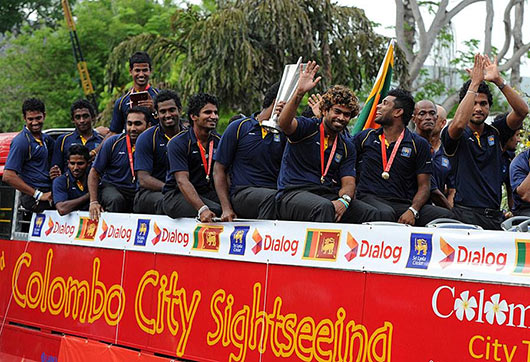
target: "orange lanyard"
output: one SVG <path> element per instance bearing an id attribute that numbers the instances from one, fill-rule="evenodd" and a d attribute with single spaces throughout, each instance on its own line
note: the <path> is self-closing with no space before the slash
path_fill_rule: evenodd
<path id="1" fill-rule="evenodd" d="M 134 166 L 133 157 L 133 152 L 129 135 L 127 133 L 126 137 L 126 141 L 128 154 L 129 161 L 132 177 L 132 181 L 134 184 L 135 180 Z"/>
<path id="2" fill-rule="evenodd" d="M 207 163 L 205 150 L 196 134 L 195 133 L 197 140 L 197 144 L 199 148 L 206 176 L 206 181 L 209 182 L 210 180 L 210 176 L 211 168 L 213 157 L 213 150 L 214 142 L 212 138 L 209 143 L 209 149 L 208 153 L 209 157 Z"/>
<path id="3" fill-rule="evenodd" d="M 386 147 L 384 131 L 381 136 L 381 148 L 383 168 L 382 178 L 386 180 L 390 177 L 389 172 L 395 158 L 398 149 L 401 142 L 404 137 L 405 130 L 403 130 L 397 140 L 392 151 L 391 155 L 389 160 L 387 161 Z"/>
<path id="4" fill-rule="evenodd" d="M 320 125 L 320 152 L 321 174 L 321 183 L 323 184 L 325 180 L 325 177 L 327 174 L 334 155 L 336 151 L 338 135 L 335 137 L 329 157 L 325 169 L 324 166 L 324 155 L 325 149 L 324 142 L 325 144 L 324 127 L 324 121 L 322 121 Z"/>

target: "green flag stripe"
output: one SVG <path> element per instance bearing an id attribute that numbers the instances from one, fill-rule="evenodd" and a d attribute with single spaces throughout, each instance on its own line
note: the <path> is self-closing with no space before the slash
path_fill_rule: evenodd
<path id="1" fill-rule="evenodd" d="M 518 242 L 517 245 L 517 251 L 518 249 L 517 258 L 517 265 L 515 271 L 516 272 L 522 272 L 526 264 L 526 243 L 522 242 Z"/>
<path id="2" fill-rule="evenodd" d="M 304 257 L 310 257 L 311 243 L 312 245 L 313 239 L 313 231 L 309 231 L 306 238 L 306 243 L 304 251 Z"/>

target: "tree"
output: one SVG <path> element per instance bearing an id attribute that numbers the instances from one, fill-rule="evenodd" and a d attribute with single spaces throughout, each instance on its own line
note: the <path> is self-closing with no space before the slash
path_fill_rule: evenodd
<path id="1" fill-rule="evenodd" d="M 419 81 L 425 73 L 422 69 L 433 48 L 437 42 L 444 41 L 444 36 L 449 35 L 450 22 L 458 13 L 468 6 L 474 3 L 482 2 L 486 8 L 487 15 L 485 23 L 485 35 L 483 53 L 493 56 L 497 52 L 492 43 L 491 34 L 494 15 L 492 0 L 461 0 L 452 8 L 448 10 L 449 0 L 420 2 L 416 0 L 396 0 L 396 35 L 398 44 L 404 53 L 409 64 L 409 73 L 402 85 L 415 91 L 419 85 L 423 87 L 435 84 L 439 80 L 435 79 L 430 82 Z M 510 0 L 504 11 L 505 41 L 500 51 L 498 51 L 499 67 L 501 71 L 511 71 L 511 84 L 515 87 L 520 86 L 520 74 L 519 70 L 521 59 L 530 50 L 530 43 L 523 44 L 521 31 L 524 17 L 524 0 Z M 444 102 L 445 108 L 450 108 L 458 101 L 454 93 L 442 88 L 438 94 L 451 93 Z M 433 16 L 431 23 L 427 29 L 421 10 L 422 6 L 426 7 Z M 466 57 L 462 57 L 452 64 L 462 65 L 467 61 Z M 511 24 L 511 11 L 515 7 L 515 20 L 513 28 Z M 512 55 L 508 58 L 507 54 L 513 38 L 514 44 Z M 472 41 L 470 49 L 475 50 Z M 448 41 L 452 41 L 451 35 Z"/>
<path id="2" fill-rule="evenodd" d="M 14 32 L 18 32 L 23 25 L 30 24 L 35 28 L 41 25 L 54 27 L 58 21 L 62 19 L 62 10 L 60 0 L 5 0 L 0 3 L 0 33 L 4 33 L 9 31 Z"/>
<path id="3" fill-rule="evenodd" d="M 163 74 L 159 74 L 162 78 L 171 79 L 185 97 L 200 90 L 216 94 L 224 108 L 240 110 L 248 114 L 258 107 L 263 93 L 273 83 L 280 80 L 284 65 L 295 62 L 301 55 L 304 60 L 315 59 L 321 66 L 324 77 L 321 86 L 323 88 L 333 83 L 341 83 L 356 89 L 362 88 L 365 82 L 371 82 L 375 77 L 385 52 L 388 40 L 374 33 L 371 23 L 362 10 L 351 7 L 334 5 L 328 0 L 271 0 L 267 1 L 253 0 L 217 1 L 217 10 L 190 7 L 176 11 L 173 18 L 174 34 L 170 37 L 153 36 L 132 38 L 116 48 L 110 58 L 107 76 L 112 85 L 124 68 L 117 60 L 122 62 L 133 44 L 143 43 L 145 49 L 161 63 Z M 396 65 L 400 74 L 405 68 L 405 58 L 399 58 Z"/>

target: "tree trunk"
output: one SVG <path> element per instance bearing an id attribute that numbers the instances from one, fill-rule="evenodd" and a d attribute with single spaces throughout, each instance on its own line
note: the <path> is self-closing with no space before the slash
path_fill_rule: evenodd
<path id="1" fill-rule="evenodd" d="M 513 53 L 515 54 L 518 50 L 524 46 L 522 38 L 522 28 L 524 16 L 524 1 L 520 0 L 515 6 L 514 12 L 515 14 L 515 20 L 513 30 L 513 36 L 514 40 Z M 511 69 L 510 83 L 512 87 L 516 88 L 520 88 L 521 81 L 520 68 L 520 60 L 519 62 L 515 62 Z"/>

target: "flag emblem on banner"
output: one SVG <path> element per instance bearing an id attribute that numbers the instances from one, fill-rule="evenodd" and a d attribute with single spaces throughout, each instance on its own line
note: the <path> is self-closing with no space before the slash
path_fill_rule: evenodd
<path id="1" fill-rule="evenodd" d="M 370 93 L 366 100 L 362 109 L 353 127 L 352 134 L 354 135 L 366 129 L 373 128 L 379 128 L 379 125 L 374 122 L 375 118 L 376 108 L 380 101 L 385 98 L 390 87 L 394 63 L 394 40 L 390 40 L 387 51 L 378 73 L 377 77 Z"/>
<path id="2" fill-rule="evenodd" d="M 307 229 L 303 258 L 304 259 L 336 261 L 340 240 L 341 230 L 336 230 Z"/>
<path id="3" fill-rule="evenodd" d="M 150 221 L 149 219 L 138 219 L 137 228 L 135 238 L 134 245 L 145 246 L 147 241 L 147 237 L 149 233 L 149 229 Z"/>
<path id="4" fill-rule="evenodd" d="M 98 221 L 90 219 L 89 217 L 80 217 L 79 220 L 78 232 L 75 239 L 80 240 L 90 241 L 94 241 L 96 234 L 98 223 Z"/>
<path id="5" fill-rule="evenodd" d="M 46 216 L 43 214 L 37 214 L 35 218 L 33 231 L 32 234 L 33 237 L 40 237 L 41 235 L 42 227 L 44 224 L 44 223 Z"/>
<path id="6" fill-rule="evenodd" d="M 447 256 L 439 262 L 442 268 L 445 268 L 452 264 L 454 260 L 455 254 L 455 249 L 449 244 L 441 237 L 440 238 L 440 248 L 442 252 Z"/>
<path id="7" fill-rule="evenodd" d="M 263 240 L 260 234 L 259 233 L 257 228 L 256 228 L 253 233 L 252 238 L 255 242 L 256 243 L 252 249 L 252 250 L 254 253 L 255 254 L 259 253 L 262 249 L 262 244 Z"/>
<path id="8" fill-rule="evenodd" d="M 432 253 L 432 234 L 411 233 L 410 242 L 410 251 L 407 263 L 406 268 L 427 269 L 431 259 Z"/>
<path id="9" fill-rule="evenodd" d="M 347 239 L 346 243 L 348 247 L 350 250 L 346 255 L 345 253 L 345 257 L 349 263 L 353 258 L 357 257 L 358 249 L 358 243 L 352 235 L 348 232 L 347 235 Z"/>
<path id="10" fill-rule="evenodd" d="M 47 236 L 51 233 L 53 229 L 54 223 L 51 217 L 49 217 L 48 222 L 48 226 L 49 228 L 45 231 L 45 235 Z"/>
<path id="11" fill-rule="evenodd" d="M 155 234 L 155 237 L 151 240 L 153 245 L 156 245 L 160 240 L 162 232 L 160 228 L 158 226 L 156 222 L 154 222 L 153 230 Z"/>
<path id="12" fill-rule="evenodd" d="M 100 241 L 104 241 L 102 240 L 107 236 L 108 226 L 104 220 L 102 220 L 102 233 L 99 237 Z"/>
<path id="13" fill-rule="evenodd" d="M 520 239 L 515 239 L 516 247 L 516 257 L 514 273 L 525 274 L 530 274 L 530 240 Z"/>
<path id="14" fill-rule="evenodd" d="M 225 227 L 222 226 L 198 225 L 194 231 L 194 241 L 192 249 L 197 250 L 207 251 L 218 252 L 220 244 L 220 235 Z"/>
<path id="15" fill-rule="evenodd" d="M 246 247 L 246 236 L 249 231 L 250 226 L 234 226 L 234 230 L 230 236 L 230 247 L 229 254 L 238 255 L 244 255 Z"/>

